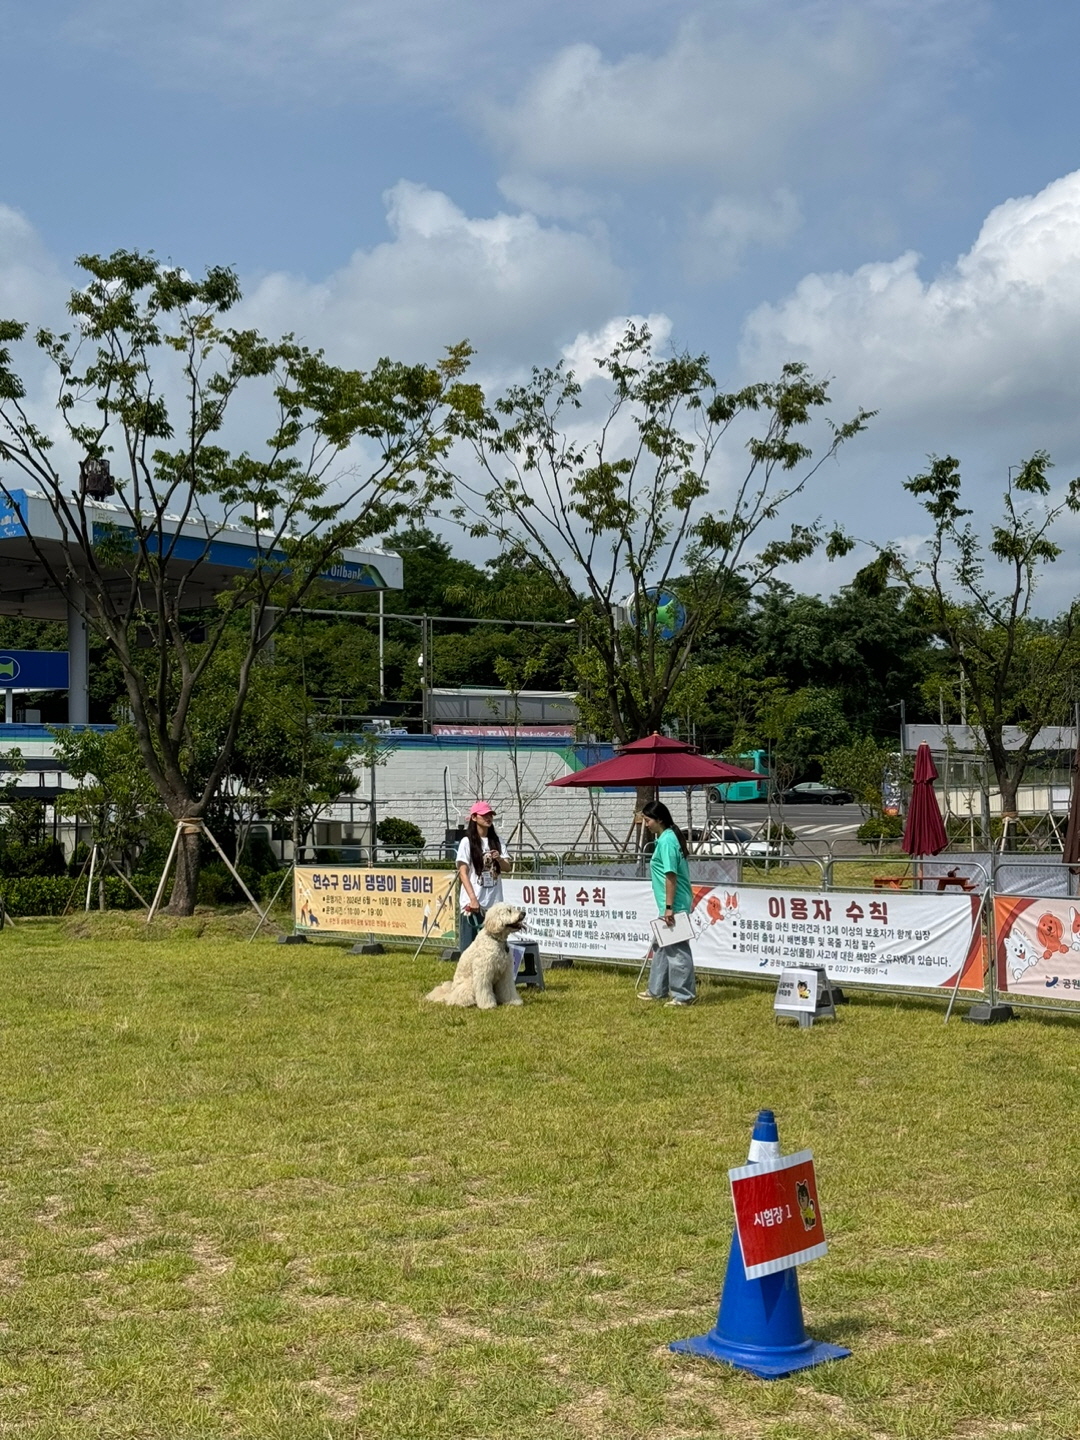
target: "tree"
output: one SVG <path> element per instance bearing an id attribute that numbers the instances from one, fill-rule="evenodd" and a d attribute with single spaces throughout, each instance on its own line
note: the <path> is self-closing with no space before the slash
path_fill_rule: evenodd
<path id="1" fill-rule="evenodd" d="M 269 814 L 290 825 L 294 859 L 299 863 L 317 819 L 343 794 L 351 794 L 356 786 L 356 766 L 373 763 L 370 754 L 375 742 L 329 733 L 301 686 L 289 685 L 279 671 L 260 675 L 259 699 L 247 717 L 237 748 L 236 763 L 228 789 L 230 803 L 241 823 L 236 826 L 238 860 L 252 821 L 258 815 Z"/>
<path id="2" fill-rule="evenodd" d="M 1051 499 L 1049 454 L 1038 450 L 1028 461 L 1010 469 L 1001 518 L 993 523 L 985 543 L 967 519 L 973 512 L 961 506 L 960 463 L 952 457 L 932 457 L 929 470 L 905 482 L 905 489 L 920 499 L 934 526 L 927 559 L 911 562 L 894 547 L 882 547 L 877 560 L 863 572 L 863 583 L 883 583 L 887 575 L 898 575 L 909 588 L 964 679 L 968 710 L 981 736 L 1000 792 L 1003 817 L 1015 819 L 1017 794 L 1039 730 L 1069 720 L 1080 682 L 1080 600 L 1053 619 L 1042 619 L 1033 612 L 1034 594 L 1042 572 L 1059 558 L 1062 548 L 1051 538 L 1063 514 L 1080 512 L 1080 478 L 1070 481 L 1059 501 Z M 1007 741 L 1007 727 L 1017 728 L 1020 740 L 1014 746 Z"/>
<path id="3" fill-rule="evenodd" d="M 386 817 L 378 822 L 376 830 L 376 838 L 381 848 L 389 851 L 394 859 L 400 859 L 403 851 L 405 859 L 415 858 L 415 852 L 421 851 L 425 845 L 425 836 L 416 823 L 396 817 Z"/>
<path id="4" fill-rule="evenodd" d="M 576 659 L 586 724 L 625 742 L 660 729 L 667 717 L 683 708 L 680 688 L 693 683 L 688 666 L 699 640 L 723 619 L 728 606 L 765 582 L 780 564 L 808 557 L 826 538 L 818 524 L 798 525 L 761 543 L 784 503 L 802 491 L 811 475 L 867 422 L 867 413 L 829 429 L 827 442 L 815 460 L 800 436 L 827 404 L 828 390 L 799 364 L 786 365 L 778 380 L 723 394 L 712 379 L 705 356 L 655 357 L 648 328 L 631 324 L 612 352 L 596 362 L 610 389 L 605 410 L 591 438 L 581 438 L 582 385 L 564 365 L 534 370 L 529 383 L 512 386 L 493 408 L 465 418 L 458 428 L 472 445 L 481 470 L 478 479 L 460 481 L 457 517 L 475 537 L 495 537 L 509 563 L 532 566 L 578 620 L 585 642 Z M 744 442 L 748 458 L 723 508 L 712 494 L 712 479 L 736 424 L 758 422 Z M 844 551 L 850 543 L 836 531 L 827 540 L 830 555 Z"/>
<path id="5" fill-rule="evenodd" d="M 830 690 L 808 687 L 791 693 L 782 689 L 773 692 L 763 709 L 759 721 L 759 733 L 769 749 L 774 790 L 781 791 L 819 765 L 825 753 L 850 740 L 850 730 L 838 694 Z"/>
<path id="6" fill-rule="evenodd" d="M 825 783 L 851 792 L 866 817 L 883 818 L 885 806 L 884 791 L 887 769 L 894 764 L 893 751 L 886 745 L 880 745 L 872 736 L 862 736 L 845 745 L 835 747 L 822 757 L 822 778 Z"/>
<path id="7" fill-rule="evenodd" d="M 434 367 L 381 360 L 367 373 L 340 369 L 288 336 L 272 342 L 253 330 L 227 328 L 225 318 L 241 297 L 235 273 L 213 267 L 200 279 L 148 255 L 119 251 L 78 259 L 87 281 L 70 295 L 71 332 L 38 331 L 36 345 L 53 368 L 57 382 L 55 418 L 35 419 L 9 346 L 25 339 L 25 324 L 0 320 L 0 456 L 45 496 L 65 538 L 59 562 L 32 536 L 28 539 L 52 584 L 71 595 L 122 671 L 126 703 L 146 770 L 173 820 L 204 817 L 230 765 L 257 657 L 285 615 L 302 604 L 342 549 L 386 532 L 448 488 L 446 418 L 457 408 L 480 413 L 479 391 L 462 381 L 470 350 L 457 345 Z M 234 678 L 219 754 L 205 773 L 194 777 L 185 763 L 190 708 L 236 616 L 251 617 Z M 255 533 L 257 555 L 192 629 L 188 615 L 214 543 L 232 524 Z M 229 448 L 223 432 L 239 398 L 248 416 L 261 404 L 272 411 L 269 436 L 260 451 Z M 198 835 L 185 834 L 169 907 L 176 914 L 192 913 L 198 864 Z M 77 493 L 56 458 L 55 431 L 86 458 Z M 116 465 L 114 514 L 93 508 L 85 481 L 108 487 L 106 465 Z M 181 531 L 197 545 L 194 557 L 180 550 Z M 137 632 L 150 636 L 149 649 L 136 646 Z"/>
<path id="8" fill-rule="evenodd" d="M 897 699 L 907 697 L 909 718 L 915 718 L 916 697 L 933 662 L 928 621 L 903 586 L 894 583 L 882 589 L 856 581 L 828 599 L 792 592 L 788 586 L 774 586 L 763 598 L 757 613 L 746 627 L 768 673 L 795 690 L 804 687 L 829 688 L 838 694 L 846 716 L 855 733 L 871 733 L 885 739 L 896 735 L 898 723 Z"/>
<path id="9" fill-rule="evenodd" d="M 161 812 L 161 803 L 141 756 L 133 727 L 123 724 L 112 732 L 53 730 L 54 755 L 77 783 L 75 790 L 60 793 L 54 803 L 58 813 L 73 815 L 89 827 L 92 842 L 102 849 L 102 868 L 109 862 L 130 876 L 151 828 L 165 818 Z"/>

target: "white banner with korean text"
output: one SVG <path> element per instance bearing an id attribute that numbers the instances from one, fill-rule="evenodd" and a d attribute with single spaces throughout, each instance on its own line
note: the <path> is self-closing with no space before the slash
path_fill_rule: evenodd
<path id="1" fill-rule="evenodd" d="M 506 902 L 523 906 L 528 913 L 523 937 L 538 941 L 542 955 L 564 955 L 610 961 L 625 960 L 641 962 L 653 941 L 650 922 L 658 916 L 650 882 L 641 880 L 608 881 L 597 879 L 522 881 L 504 878 L 501 884 Z"/>
<path id="2" fill-rule="evenodd" d="M 982 989 L 983 957 L 979 897 L 967 894 L 818 892 L 755 887 L 697 885 L 693 887 L 694 961 L 699 971 L 764 975 L 795 966 L 822 965 L 836 981 L 906 988 L 928 989 L 953 986 L 961 972 L 963 988 Z M 648 881 L 503 881 L 505 898 L 527 909 L 527 936 L 537 941 L 543 954 L 640 962 L 648 952 L 656 906 Z"/>

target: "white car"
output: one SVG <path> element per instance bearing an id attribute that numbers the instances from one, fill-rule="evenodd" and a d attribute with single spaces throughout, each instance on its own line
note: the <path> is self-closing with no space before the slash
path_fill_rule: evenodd
<path id="1" fill-rule="evenodd" d="M 747 857 L 764 858 L 782 855 L 782 847 L 778 842 L 756 837 L 748 830 L 737 826 L 717 824 L 704 831 L 698 829 L 692 830 L 689 845 L 691 857 L 710 858 L 741 855 Z M 708 837 L 702 841 L 703 834 Z"/>

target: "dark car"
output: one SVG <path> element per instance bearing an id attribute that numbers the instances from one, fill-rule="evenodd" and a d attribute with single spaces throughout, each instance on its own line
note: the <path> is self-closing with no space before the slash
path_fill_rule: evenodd
<path id="1" fill-rule="evenodd" d="M 836 787 L 826 785 L 820 782 L 803 782 L 782 792 L 780 799 L 784 804 L 803 803 L 814 803 L 828 805 L 844 805 L 853 803 L 855 797 L 852 792 Z"/>

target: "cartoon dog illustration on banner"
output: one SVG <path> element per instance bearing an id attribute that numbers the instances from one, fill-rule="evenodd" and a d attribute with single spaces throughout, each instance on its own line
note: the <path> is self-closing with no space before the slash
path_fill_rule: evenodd
<path id="1" fill-rule="evenodd" d="M 1000 896 L 995 899 L 995 925 L 997 940 L 999 988 L 1017 994 L 1044 995 L 1052 989 L 1056 999 L 1080 1000 L 1080 910 L 1069 900 L 1011 896 Z"/>

